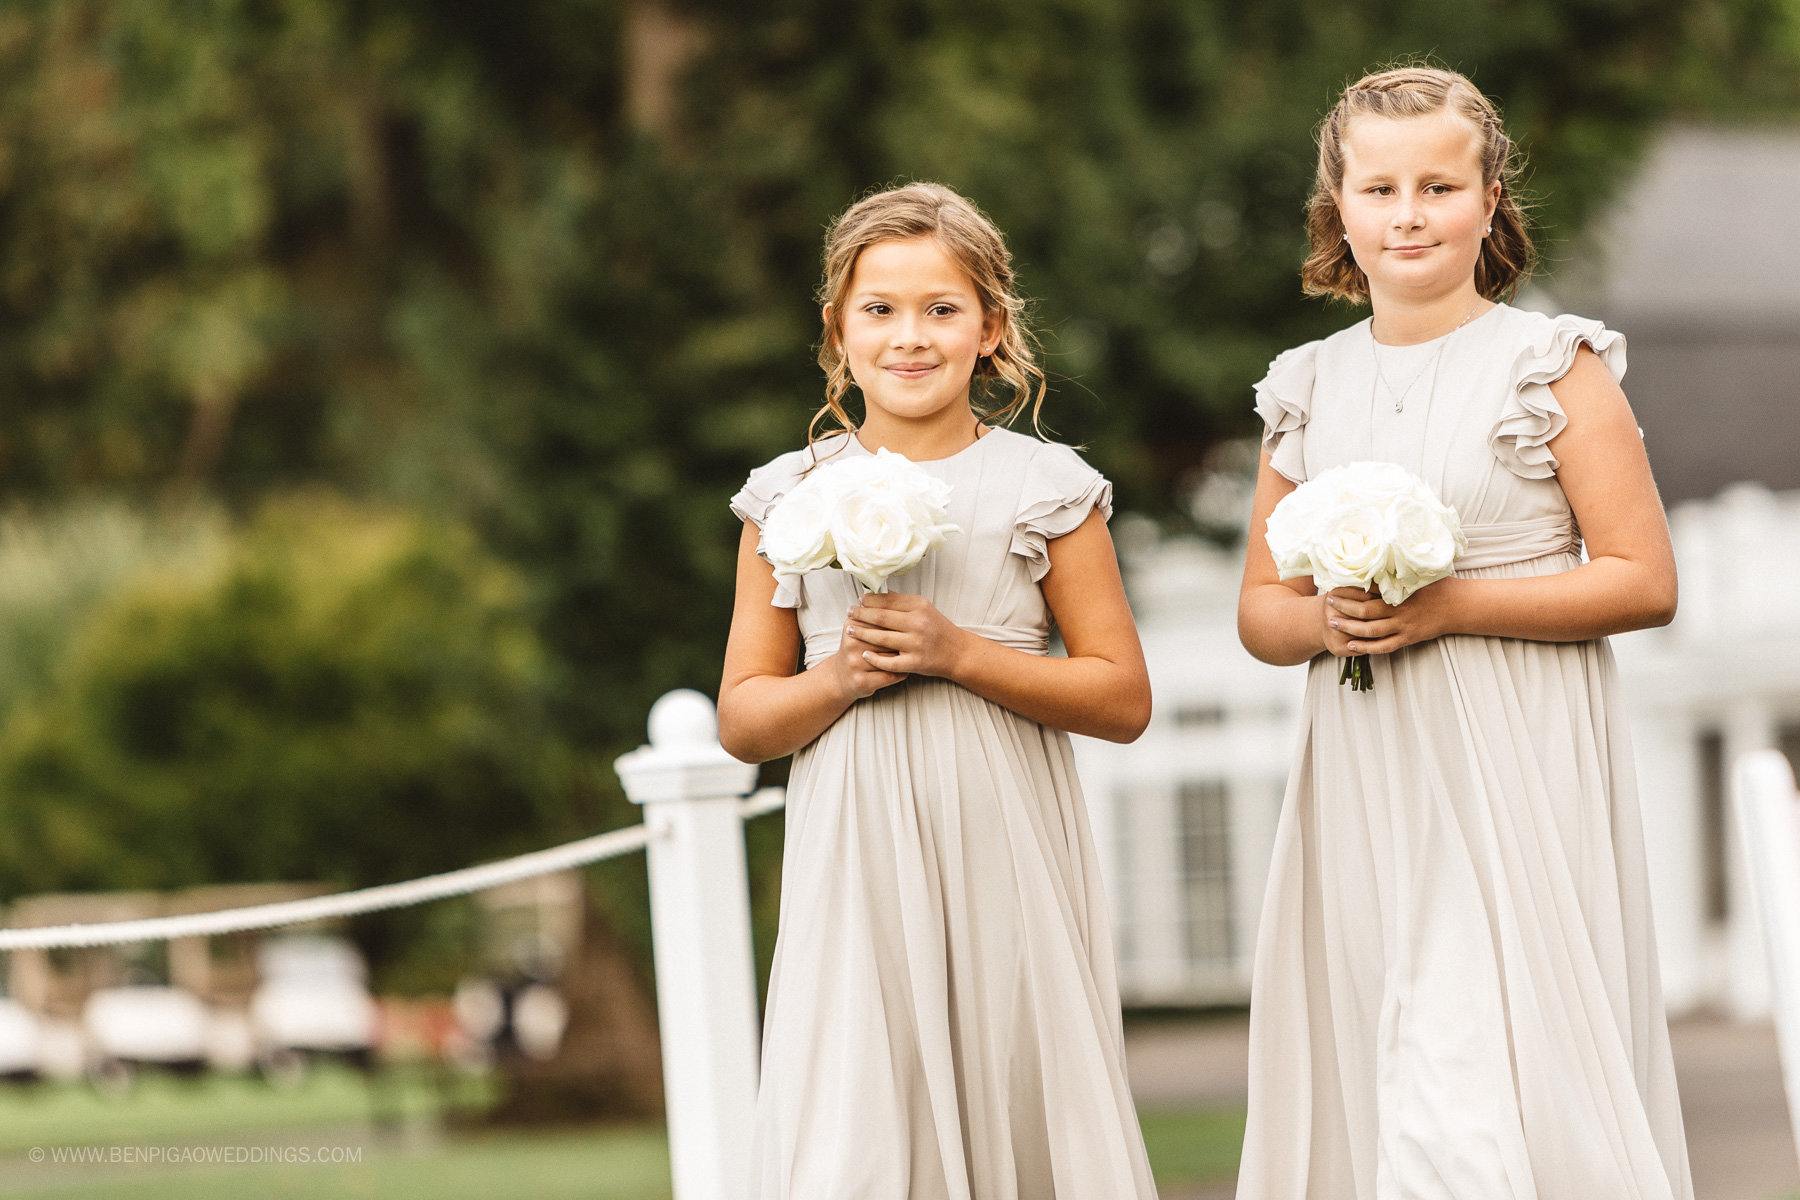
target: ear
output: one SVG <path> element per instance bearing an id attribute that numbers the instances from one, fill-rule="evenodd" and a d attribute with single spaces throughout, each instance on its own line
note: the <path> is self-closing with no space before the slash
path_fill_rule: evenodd
<path id="1" fill-rule="evenodd" d="M 826 333 L 827 339 L 832 348 L 841 352 L 842 348 L 841 341 L 832 322 L 833 305 L 827 303 L 822 308 L 821 313 L 822 323 Z"/>
<path id="2" fill-rule="evenodd" d="M 1003 320 L 1002 315 L 999 311 L 984 311 L 982 330 L 982 346 L 986 354 L 994 352 L 984 348 L 993 347 L 996 351 L 1001 336 Z"/>
<path id="3" fill-rule="evenodd" d="M 1485 224 L 1491 226 L 1502 192 L 1502 182 L 1497 179 L 1486 188 L 1486 201 Z"/>

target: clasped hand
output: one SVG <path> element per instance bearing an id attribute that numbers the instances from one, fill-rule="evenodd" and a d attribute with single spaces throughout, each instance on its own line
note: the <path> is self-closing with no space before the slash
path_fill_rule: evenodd
<path id="1" fill-rule="evenodd" d="M 840 648 L 833 659 L 847 694 L 855 698 L 868 696 L 913 674 L 949 677 L 969 634 L 947 619 L 932 603 L 919 595 L 904 593 L 868 593 L 849 611 Z"/>
<path id="2" fill-rule="evenodd" d="M 1326 651 L 1339 658 L 1368 654 L 1389 654 L 1406 646 L 1433 639 L 1448 631 L 1443 621 L 1445 602 L 1451 598 L 1450 590 L 1443 587 L 1451 580 L 1442 580 L 1418 590 L 1401 606 L 1389 606 L 1379 595 L 1355 588 L 1338 588 L 1327 594 L 1322 605 L 1323 638 Z"/>

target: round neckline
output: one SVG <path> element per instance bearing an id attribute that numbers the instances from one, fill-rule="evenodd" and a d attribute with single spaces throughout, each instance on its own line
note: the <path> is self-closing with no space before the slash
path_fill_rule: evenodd
<path id="1" fill-rule="evenodd" d="M 920 465 L 949 463 L 971 452 L 983 443 L 991 440 L 1004 431 L 998 426 L 987 426 L 988 432 L 978 437 L 967 446 L 945 457 L 934 459 L 907 459 Z M 848 432 L 851 442 L 864 454 L 873 456 L 877 451 L 871 450 L 861 442 L 858 430 L 853 430 Z M 888 452 L 898 454 L 897 450 Z"/>
<path id="2" fill-rule="evenodd" d="M 1373 316 L 1366 319 L 1367 331 L 1372 344 L 1383 352 L 1395 351 L 1400 352 L 1435 346 L 1460 333 L 1479 325 L 1494 313 L 1508 306 L 1503 302 L 1495 302 L 1490 309 L 1461 326 L 1435 338 L 1420 342 L 1401 345 L 1397 345 L 1380 342 L 1373 333 Z"/>

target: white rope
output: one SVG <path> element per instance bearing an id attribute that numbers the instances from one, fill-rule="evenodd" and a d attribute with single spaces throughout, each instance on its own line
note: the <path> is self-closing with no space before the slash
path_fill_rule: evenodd
<path id="1" fill-rule="evenodd" d="M 404 907 L 470 893 L 615 857 L 641 849 L 660 834 L 642 823 L 508 859 L 408 881 L 330 895 L 211 912 L 105 923 L 0 930 L 0 951 L 94 946 L 212 935 L 272 928 Z M 770 787 L 742 800 L 739 813 L 746 819 L 777 810 L 785 804 L 784 790 Z"/>

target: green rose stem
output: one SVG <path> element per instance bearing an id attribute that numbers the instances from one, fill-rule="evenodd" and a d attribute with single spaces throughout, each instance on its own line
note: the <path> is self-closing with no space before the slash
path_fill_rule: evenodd
<path id="1" fill-rule="evenodd" d="M 1350 683 L 1354 690 L 1360 692 L 1372 690 L 1373 684 L 1369 655 L 1358 655 L 1344 658 L 1340 671 L 1339 685 Z"/>

